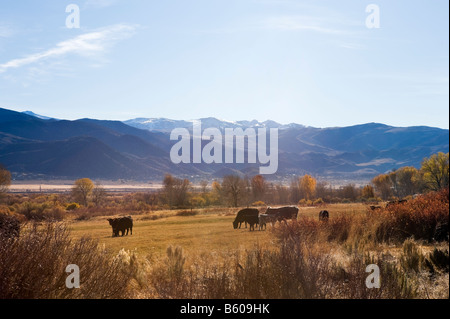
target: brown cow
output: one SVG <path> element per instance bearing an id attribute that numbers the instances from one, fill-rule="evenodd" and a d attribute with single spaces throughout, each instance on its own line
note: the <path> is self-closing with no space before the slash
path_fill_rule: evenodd
<path id="1" fill-rule="evenodd" d="M 254 223 L 256 216 L 256 220 L 258 219 L 259 211 L 258 209 L 251 208 L 247 208 L 239 211 L 234 221 L 233 222 L 233 227 L 234 229 L 241 228 L 242 223 L 246 223 L 245 224 L 247 228 L 247 223 L 251 223 L 250 222 Z M 252 223 L 250 226 L 252 227 Z M 258 222 L 255 223 L 258 224 Z"/>
<path id="2" fill-rule="evenodd" d="M 112 227 L 113 237 L 117 237 L 119 236 L 119 232 L 121 232 L 121 236 L 125 236 L 125 230 L 127 236 L 130 230 L 130 235 L 132 235 L 133 221 L 132 217 L 130 216 L 126 216 L 128 217 L 123 217 L 111 219 L 107 219 Z"/>
<path id="3" fill-rule="evenodd" d="M 299 211 L 298 207 L 292 206 L 288 206 L 286 207 L 274 208 L 268 207 L 265 213 L 265 214 L 270 215 L 276 218 L 277 221 L 285 221 L 289 219 L 296 220 L 298 215 L 298 211 Z"/>

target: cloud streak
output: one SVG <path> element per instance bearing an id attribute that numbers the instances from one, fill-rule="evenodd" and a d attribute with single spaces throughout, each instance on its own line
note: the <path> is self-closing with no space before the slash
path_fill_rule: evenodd
<path id="1" fill-rule="evenodd" d="M 0 73 L 4 73 L 10 69 L 15 69 L 41 62 L 50 61 L 54 59 L 70 55 L 76 55 L 84 57 L 94 57 L 105 52 L 112 46 L 119 41 L 129 37 L 133 35 L 137 27 L 132 25 L 118 24 L 80 35 L 71 39 L 57 43 L 56 46 L 47 50 L 29 55 L 22 58 L 13 59 L 2 64 L 0 64 Z"/>

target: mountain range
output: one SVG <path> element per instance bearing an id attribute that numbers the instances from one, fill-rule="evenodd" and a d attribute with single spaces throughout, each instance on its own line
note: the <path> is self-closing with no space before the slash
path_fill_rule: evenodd
<path id="1" fill-rule="evenodd" d="M 0 108 L 0 163 L 12 172 L 14 179 L 71 179 L 85 177 L 96 179 L 123 179 L 141 181 L 160 181 L 166 173 L 191 179 L 202 178 L 219 178 L 228 174 L 246 175 L 250 176 L 258 174 L 260 164 L 174 164 L 170 159 L 170 150 L 177 141 L 170 140 L 170 132 L 175 128 L 192 129 L 193 122 L 160 118 L 140 118 L 122 122 L 90 119 L 81 119 L 72 121 L 55 119 L 30 112 L 18 112 Z M 307 173 L 319 177 L 331 177 L 337 179 L 369 179 L 376 175 L 404 166 L 420 167 L 421 160 L 437 152 L 449 152 L 449 130 L 424 126 L 410 127 L 394 127 L 377 123 L 370 123 L 346 127 L 316 128 L 293 123 L 287 125 L 269 121 L 225 121 L 214 118 L 200 119 L 203 128 L 217 127 L 222 131 L 226 128 L 279 128 L 279 167 L 276 176 L 267 176 L 268 179 L 279 179 Z"/>

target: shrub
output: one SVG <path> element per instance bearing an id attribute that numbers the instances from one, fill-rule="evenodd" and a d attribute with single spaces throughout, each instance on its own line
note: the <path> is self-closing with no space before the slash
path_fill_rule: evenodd
<path id="1" fill-rule="evenodd" d="M 264 203 L 266 202 L 260 201 L 256 201 L 252 203 L 251 206 L 255 207 L 268 206 Z"/>
<path id="2" fill-rule="evenodd" d="M 409 239 L 403 243 L 403 252 L 400 258 L 400 263 L 403 268 L 406 272 L 413 271 L 417 273 L 421 270 L 421 266 L 424 261 L 424 257 L 422 253 L 413 240 Z"/>
<path id="3" fill-rule="evenodd" d="M 30 201 L 26 201 L 19 206 L 16 212 L 23 215 L 27 220 L 38 221 L 59 221 L 63 219 L 65 214 L 63 208 L 50 202 L 36 203 Z"/>
<path id="4" fill-rule="evenodd" d="M 70 211 L 79 209 L 80 207 L 81 206 L 77 203 L 71 203 L 66 206 L 66 210 Z"/>
<path id="5" fill-rule="evenodd" d="M 324 204 L 324 200 L 323 202 L 322 198 L 320 198 L 316 199 L 313 203 L 314 207 L 315 206 L 323 205 Z"/>
<path id="6" fill-rule="evenodd" d="M 398 241 L 403 241 L 408 238 L 421 239 L 432 242 L 435 235 L 437 224 L 448 224 L 449 212 L 449 192 L 447 188 L 438 192 L 432 192 L 418 197 L 405 203 L 391 205 L 384 210 L 374 211 L 371 215 L 381 221 L 376 230 L 377 238 L 380 241 L 387 241 L 391 240 Z"/>
<path id="7" fill-rule="evenodd" d="M 34 223 L 14 241 L 0 241 L 0 299 L 12 299 L 16 298 L 35 299 L 69 299 L 84 298 L 88 299 L 124 297 L 131 274 L 129 269 L 111 257 L 110 252 L 101 247 L 95 239 L 83 238 L 76 240 L 70 239 L 70 233 L 64 224 L 56 223 L 45 223 L 42 227 Z M 65 285 L 67 276 L 65 269 L 70 264 L 78 264 L 80 271 L 81 289 L 67 289 Z"/>
<path id="8" fill-rule="evenodd" d="M 184 210 L 182 211 L 180 211 L 176 213 L 176 216 L 184 216 L 182 217 L 194 216 L 198 214 L 198 212 L 194 210 L 195 211 Z"/>

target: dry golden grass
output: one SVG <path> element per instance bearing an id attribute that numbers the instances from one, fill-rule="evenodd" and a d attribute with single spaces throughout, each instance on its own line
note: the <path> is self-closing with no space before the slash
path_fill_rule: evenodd
<path id="1" fill-rule="evenodd" d="M 275 232 L 269 224 L 266 231 L 251 231 L 245 228 L 234 230 L 232 224 L 238 209 L 222 208 L 196 209 L 195 215 L 180 216 L 176 210 L 166 210 L 134 216 L 133 236 L 114 238 L 106 216 L 97 216 L 85 221 L 70 221 L 71 235 L 77 239 L 87 236 L 97 240 L 114 255 L 137 256 L 142 263 L 135 275 L 137 282 L 130 291 L 135 297 L 158 298 L 226 298 L 231 293 L 242 293 L 241 297 L 264 298 L 269 296 L 275 298 L 411 298 L 448 298 L 448 273 L 439 272 L 432 278 L 425 268 L 419 273 L 410 274 L 408 269 L 402 271 L 401 260 L 404 256 L 403 241 L 393 242 L 378 242 L 374 236 L 368 237 L 379 225 L 371 218 L 367 204 L 331 204 L 318 207 L 300 207 L 297 223 L 277 224 Z M 294 265 L 299 259 L 304 261 L 296 271 L 307 274 L 311 290 L 301 292 L 294 290 L 276 290 L 261 278 L 268 276 L 274 280 L 281 280 L 280 284 L 289 284 L 290 280 L 277 277 L 279 273 L 277 269 Z M 368 292 L 363 286 L 367 258 L 375 258 L 375 262 L 384 265 L 384 274 L 387 284 L 386 288 L 378 293 Z M 173 278 L 167 273 L 168 265 L 181 260 L 168 258 L 168 247 L 182 247 L 182 264 L 179 278 Z M 427 256 L 436 245 L 420 240 L 413 242 L 423 256 Z M 331 218 L 325 225 L 318 222 L 319 211 L 327 209 Z M 282 245 L 292 246 L 299 255 L 291 255 L 290 250 L 281 250 Z M 322 272 L 320 284 L 315 287 L 314 275 Z M 408 280 L 406 287 L 399 285 L 399 279 Z M 448 249 L 448 245 L 442 243 L 437 246 L 443 250 Z M 263 271 L 264 277 L 258 277 L 259 271 Z M 217 290 L 217 286 L 223 286 L 223 290 Z M 242 264 L 242 270 L 235 267 Z M 246 284 L 239 285 L 242 279 Z"/>
<path id="2" fill-rule="evenodd" d="M 70 228 L 74 237 L 79 238 L 83 236 L 89 236 L 96 239 L 116 253 L 122 249 L 129 250 L 135 250 L 140 255 L 164 256 L 168 246 L 181 246 L 187 254 L 218 251 L 236 250 L 250 248 L 255 244 L 266 245 L 270 246 L 274 239 L 269 230 L 265 231 L 257 230 L 250 232 L 249 228 L 233 229 L 232 222 L 235 217 L 232 210 L 225 208 L 224 209 L 206 210 L 200 210 L 196 216 L 176 216 L 177 211 L 160 211 L 150 215 L 142 215 L 134 217 L 133 235 L 113 238 L 111 228 L 107 220 L 108 216 L 97 217 L 87 221 L 72 221 Z M 152 220 L 152 216 L 164 216 L 159 218 Z"/>
<path id="3" fill-rule="evenodd" d="M 165 251 L 168 246 L 181 246 L 188 253 L 203 253 L 201 252 L 236 250 L 251 248 L 256 244 L 269 247 L 273 244 L 275 239 L 270 232 L 271 225 L 265 232 L 257 230 L 250 232 L 248 228 L 233 230 L 232 223 L 239 209 L 227 208 L 210 208 L 206 209 L 197 209 L 198 214 L 194 216 L 177 216 L 178 211 L 170 210 L 158 211 L 150 214 L 134 216 L 133 235 L 113 239 L 111 228 L 107 220 L 111 216 L 99 216 L 86 221 L 72 221 L 70 228 L 74 237 L 79 238 L 83 236 L 89 236 L 98 240 L 116 253 L 121 249 L 130 250 L 135 250 L 141 255 L 152 255 L 161 256 L 165 255 Z M 330 217 L 346 214 L 356 215 L 363 214 L 367 211 L 367 206 L 362 204 L 332 204 L 319 207 L 300 207 L 299 218 L 304 217 L 316 218 L 321 210 L 326 209 L 330 212 Z M 266 209 L 260 208 L 261 213 Z"/>

